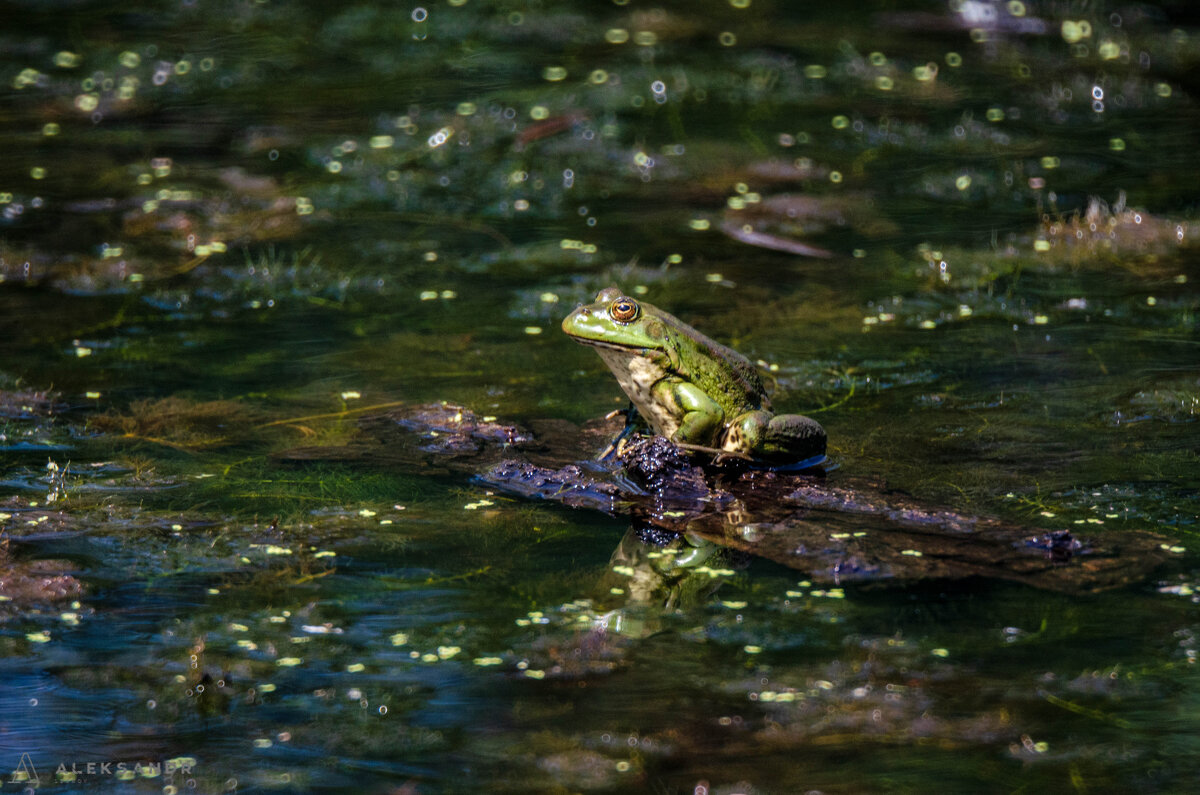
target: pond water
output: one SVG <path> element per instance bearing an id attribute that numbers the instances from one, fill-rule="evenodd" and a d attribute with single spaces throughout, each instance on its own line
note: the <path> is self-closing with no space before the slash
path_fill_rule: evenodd
<path id="1" fill-rule="evenodd" d="M 1191 3 L 889 0 L 825 6 L 764 0 L 566 2 L 288 3 L 247 0 L 125 2 L 4 2 L 0 52 L 0 765 L 6 790 L 172 792 L 652 792 L 659 793 L 1192 791 L 1200 777 L 1200 533 L 1199 113 L 1200 21 Z M 361 418 L 443 400 L 511 424 L 582 423 L 626 404 L 602 360 L 559 332 L 562 317 L 610 283 L 663 307 L 766 367 L 776 408 L 820 419 L 837 469 L 922 503 L 1098 540 L 1151 532 L 1166 562 L 1122 589 L 1051 589 L 989 577 L 812 582 L 800 572 L 749 554 L 671 604 L 635 598 L 628 558 L 661 553 L 626 534 L 628 519 L 503 494 L 472 477 L 472 457 L 415 459 L 361 444 Z M 600 451 L 581 433 L 577 460 Z"/>

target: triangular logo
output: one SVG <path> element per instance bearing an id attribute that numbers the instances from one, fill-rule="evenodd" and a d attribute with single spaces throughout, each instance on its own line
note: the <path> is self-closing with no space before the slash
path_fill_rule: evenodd
<path id="1" fill-rule="evenodd" d="M 12 772 L 10 783 L 17 783 L 29 785 L 37 787 L 40 782 L 36 770 L 28 753 L 23 753 L 21 757 L 18 765 Z"/>

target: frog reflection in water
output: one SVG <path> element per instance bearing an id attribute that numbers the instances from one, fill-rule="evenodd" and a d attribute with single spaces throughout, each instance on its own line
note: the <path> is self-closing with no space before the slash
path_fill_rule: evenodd
<path id="1" fill-rule="evenodd" d="M 735 351 L 712 340 L 663 310 L 624 295 L 617 286 L 601 290 L 593 303 L 581 306 L 563 320 L 562 330 L 578 342 L 593 346 L 610 368 L 641 418 L 655 432 L 686 448 L 728 454 L 772 465 L 815 465 L 825 458 L 826 434 L 818 422 L 796 414 L 773 414 L 762 381 L 751 362 Z"/>

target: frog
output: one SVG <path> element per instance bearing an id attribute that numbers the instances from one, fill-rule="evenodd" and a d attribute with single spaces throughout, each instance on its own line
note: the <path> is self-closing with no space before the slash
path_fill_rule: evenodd
<path id="1" fill-rule="evenodd" d="M 774 467 L 803 468 L 824 462 L 828 437 L 820 423 L 802 414 L 775 414 L 758 370 L 745 356 L 707 336 L 656 306 L 629 296 L 616 285 L 601 289 L 592 303 L 580 305 L 563 320 L 562 329 L 572 340 L 593 347 L 605 362 L 632 404 L 626 427 L 626 431 L 640 422 L 682 448 L 751 461 Z"/>

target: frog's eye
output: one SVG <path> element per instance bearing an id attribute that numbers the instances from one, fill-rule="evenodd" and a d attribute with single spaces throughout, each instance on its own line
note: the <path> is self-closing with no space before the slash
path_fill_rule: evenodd
<path id="1" fill-rule="evenodd" d="M 615 321 L 623 324 L 631 322 L 639 315 L 640 308 L 637 302 L 631 298 L 622 296 L 616 299 L 610 304 L 609 311 L 610 317 Z"/>

